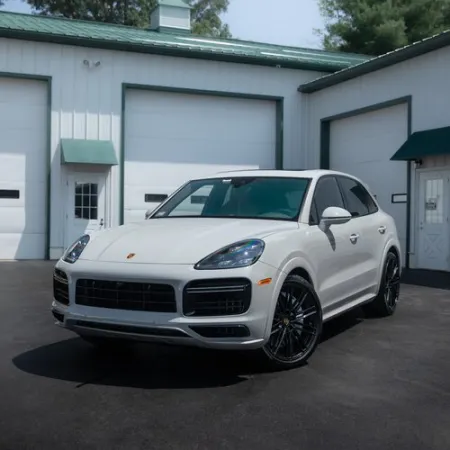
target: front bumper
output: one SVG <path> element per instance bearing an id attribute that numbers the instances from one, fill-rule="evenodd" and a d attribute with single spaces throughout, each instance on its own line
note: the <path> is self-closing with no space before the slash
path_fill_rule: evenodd
<path id="1" fill-rule="evenodd" d="M 197 271 L 192 266 L 182 265 L 135 264 L 119 263 L 100 263 L 93 261 L 78 260 L 74 265 L 59 261 L 55 268 L 64 272 L 67 276 L 69 304 L 65 305 L 53 299 L 52 310 L 57 324 L 80 335 L 119 338 L 141 341 L 224 349 L 258 348 L 265 344 L 270 332 L 271 322 L 281 273 L 276 269 L 262 262 L 246 268 L 209 271 Z M 78 279 L 87 279 L 129 282 L 162 283 L 172 286 L 175 292 L 176 312 L 158 312 L 128 310 L 80 305 L 75 303 L 75 287 Z M 249 308 L 243 314 L 200 317 L 185 316 L 183 312 L 183 292 L 187 284 L 195 280 L 231 279 L 232 278 L 247 278 L 251 283 L 251 299 Z M 259 280 L 271 278 L 272 283 L 260 285 Z"/>

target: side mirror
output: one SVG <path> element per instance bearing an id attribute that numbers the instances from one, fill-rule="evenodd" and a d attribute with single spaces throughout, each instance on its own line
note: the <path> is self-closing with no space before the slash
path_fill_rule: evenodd
<path id="1" fill-rule="evenodd" d="M 352 219 L 351 213 L 343 208 L 337 207 L 327 207 L 323 212 L 320 223 L 321 228 L 328 228 L 332 225 L 344 224 Z"/>

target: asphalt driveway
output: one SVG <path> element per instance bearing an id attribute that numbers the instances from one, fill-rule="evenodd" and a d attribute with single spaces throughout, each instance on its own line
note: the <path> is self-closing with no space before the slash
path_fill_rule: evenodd
<path id="1" fill-rule="evenodd" d="M 204 450 L 243 449 L 383 450 L 450 449 L 450 291 L 404 285 L 401 304 L 396 315 L 388 319 L 367 320 L 358 310 L 327 325 L 323 341 L 306 367 L 282 373 L 255 373 L 242 355 L 163 347 L 138 346 L 130 355 L 100 357 L 93 349 L 69 332 L 55 327 L 50 312 L 52 263 L 40 262 L 0 263 L 0 450 L 43 449 L 125 449 L 129 450 L 190 449 Z"/>

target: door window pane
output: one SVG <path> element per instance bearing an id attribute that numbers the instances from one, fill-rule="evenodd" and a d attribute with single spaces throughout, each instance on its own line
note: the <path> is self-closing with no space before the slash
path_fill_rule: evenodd
<path id="1" fill-rule="evenodd" d="M 75 195 L 75 205 L 74 214 L 76 219 L 93 220 L 97 220 L 98 216 L 98 184 L 92 183 L 76 183 L 75 186 L 74 197 Z"/>
<path id="2" fill-rule="evenodd" d="M 444 187 L 444 179 L 434 179 L 432 180 L 426 180 L 425 185 L 425 222 L 428 224 L 442 224 L 444 221 L 443 201 Z"/>
<path id="3" fill-rule="evenodd" d="M 334 177 L 327 177 L 320 179 L 318 183 L 314 194 L 314 198 L 317 210 L 317 215 L 320 220 L 325 209 L 329 207 L 337 207 L 344 208 L 343 200 L 336 180 Z"/>
<path id="4" fill-rule="evenodd" d="M 377 207 L 367 191 L 360 183 L 352 179 L 343 177 L 339 177 L 339 183 L 341 186 L 347 209 L 351 213 L 352 217 L 358 217 L 367 215 L 377 211 Z"/>

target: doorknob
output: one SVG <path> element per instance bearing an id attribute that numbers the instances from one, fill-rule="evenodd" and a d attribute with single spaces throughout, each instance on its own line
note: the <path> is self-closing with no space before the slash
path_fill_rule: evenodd
<path id="1" fill-rule="evenodd" d="M 378 230 L 380 234 L 384 234 L 386 231 L 386 226 L 380 226 L 378 229 Z"/>
<path id="2" fill-rule="evenodd" d="M 350 237 L 350 241 L 354 244 L 356 243 L 359 237 L 359 234 L 352 234 Z"/>
<path id="3" fill-rule="evenodd" d="M 102 227 L 104 225 L 104 221 L 102 217 L 100 220 L 100 226 Z"/>

